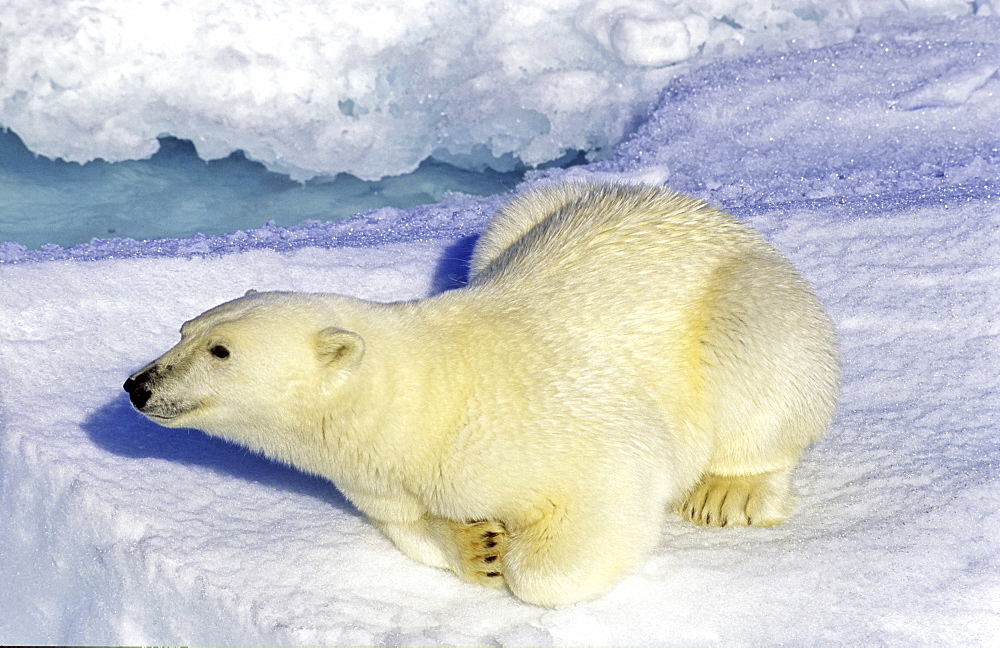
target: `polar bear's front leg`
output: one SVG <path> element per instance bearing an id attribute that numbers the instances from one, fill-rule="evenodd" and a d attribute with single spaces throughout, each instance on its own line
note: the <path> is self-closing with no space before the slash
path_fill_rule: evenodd
<path id="1" fill-rule="evenodd" d="M 417 499 L 404 494 L 389 496 L 345 491 L 345 495 L 406 555 L 415 561 L 434 567 L 450 569 L 466 581 L 492 587 L 504 587 L 503 569 L 507 540 L 507 531 L 502 523 L 490 520 L 456 521 L 430 515 Z"/>
<path id="2" fill-rule="evenodd" d="M 414 521 L 391 521 L 372 519 L 377 528 L 392 541 L 399 550 L 414 561 L 430 566 L 447 569 L 451 569 L 451 564 L 443 546 L 437 539 L 432 527 L 426 518 L 420 518 Z"/>
<path id="3" fill-rule="evenodd" d="M 341 487 L 342 492 L 364 515 L 408 557 L 420 563 L 439 568 L 450 568 L 450 563 L 444 548 L 438 539 L 434 529 L 429 523 L 425 508 L 415 499 L 405 494 L 376 494 L 356 491 Z"/>
<path id="4" fill-rule="evenodd" d="M 397 521 L 373 520 L 376 525 L 402 552 L 415 561 L 431 566 L 450 569 L 466 581 L 491 587 L 504 587 L 503 566 L 506 544 L 506 531 L 501 523 L 489 521 L 459 522 L 425 515 L 413 521 Z"/>

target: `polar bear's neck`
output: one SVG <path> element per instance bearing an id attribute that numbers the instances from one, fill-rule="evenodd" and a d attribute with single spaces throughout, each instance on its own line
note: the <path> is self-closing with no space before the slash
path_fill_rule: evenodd
<path id="1" fill-rule="evenodd" d="M 431 471 L 445 454 L 440 446 L 448 443 L 463 413 L 462 380 L 467 382 L 470 346 L 463 337 L 472 333 L 461 322 L 468 314 L 468 301 L 457 296 L 426 301 L 384 304 L 351 301 L 337 305 L 338 316 L 345 327 L 361 336 L 365 344 L 364 358 L 355 373 L 326 400 L 321 422 L 323 442 L 329 447 L 329 463 L 322 472 L 344 488 L 382 489 L 391 486 L 381 481 L 428 482 L 428 476 L 414 471 Z"/>

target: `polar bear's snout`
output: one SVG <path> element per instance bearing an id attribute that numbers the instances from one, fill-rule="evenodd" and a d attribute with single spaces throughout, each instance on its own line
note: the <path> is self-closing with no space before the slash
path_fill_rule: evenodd
<path id="1" fill-rule="evenodd" d="M 124 383 L 123 388 L 129 395 L 130 400 L 134 407 L 140 411 L 147 403 L 152 395 L 152 381 L 157 372 L 157 367 L 155 366 L 147 368 L 129 377 Z"/>
<path id="2" fill-rule="evenodd" d="M 123 388 L 129 395 L 130 400 L 135 409 L 147 417 L 170 428 L 173 421 L 197 408 L 201 401 L 189 398 L 176 398 L 178 389 L 184 390 L 183 380 L 178 388 L 178 376 L 183 377 L 184 373 L 176 371 L 176 366 L 171 363 L 164 363 L 157 360 L 132 375 L 123 383 Z"/>

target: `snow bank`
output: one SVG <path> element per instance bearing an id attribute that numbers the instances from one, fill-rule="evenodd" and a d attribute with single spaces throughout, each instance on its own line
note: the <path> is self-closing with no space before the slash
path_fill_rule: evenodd
<path id="1" fill-rule="evenodd" d="M 796 475 L 798 506 L 790 522 L 774 529 L 705 529 L 668 519 L 659 548 L 641 569 L 603 599 L 546 611 L 407 560 L 328 485 L 196 433 L 158 428 L 131 411 L 119 385 L 127 374 L 174 343 L 179 323 L 250 288 L 332 291 L 381 300 L 417 297 L 461 284 L 471 241 L 495 203 L 467 198 L 427 208 L 379 212 L 334 225 L 313 224 L 175 241 L 112 241 L 18 255 L 0 266 L 0 582 L 0 643 L 656 645 L 996 645 L 1000 640 L 1000 446 L 997 442 L 1000 348 L 1000 145 L 996 132 L 1000 26 L 995 20 L 971 19 L 942 24 L 879 22 L 849 43 L 715 62 L 670 82 L 651 120 L 603 164 L 535 174 L 537 181 L 586 177 L 660 180 L 724 204 L 775 242 L 813 282 L 839 329 L 845 365 L 844 396 L 830 435 L 808 453 Z"/>
<path id="2" fill-rule="evenodd" d="M 865 19 L 897 12 L 950 16 L 993 13 L 994 1 L 937 0 L 872 2 L 796 0 L 605 0 L 513 1 L 407 0 L 282 1 L 278 0 L 82 0 L 14 0 L 0 5 L 0 124 L 14 130 L 35 153 L 73 161 L 138 159 L 152 155 L 162 134 L 192 140 L 205 160 L 223 157 L 238 149 L 295 179 L 349 172 L 365 180 L 409 172 L 430 155 L 471 168 L 510 169 L 518 161 L 534 166 L 579 149 L 601 156 L 633 129 L 665 82 L 692 61 L 790 41 L 811 46 L 849 38 Z"/>

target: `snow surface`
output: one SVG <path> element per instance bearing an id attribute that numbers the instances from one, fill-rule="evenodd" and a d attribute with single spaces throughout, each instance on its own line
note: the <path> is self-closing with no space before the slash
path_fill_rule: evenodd
<path id="1" fill-rule="evenodd" d="M 813 283 L 839 329 L 845 369 L 842 401 L 830 434 L 806 455 L 795 479 L 800 501 L 790 522 L 772 529 L 703 529 L 670 517 L 655 555 L 634 575 L 600 600 L 552 609 L 537 608 L 407 560 L 327 484 L 195 432 L 161 429 L 131 411 L 120 385 L 127 374 L 175 343 L 179 323 L 250 288 L 334 291 L 381 301 L 417 297 L 461 285 L 471 242 L 499 200 L 455 196 L 437 205 L 407 210 L 382 209 L 347 221 L 152 242 L 120 240 L 30 252 L 13 245 L 0 250 L 0 511 L 0 643 L 524 645 L 998 645 L 1000 641 L 1000 442 L 1000 317 L 1000 20 L 891 18 L 868 23 L 852 41 L 709 62 L 668 83 L 653 114 L 610 158 L 596 165 L 536 173 L 535 181 L 594 178 L 656 181 L 709 198 L 745 219 L 783 249 Z"/>
<path id="2" fill-rule="evenodd" d="M 0 124 L 15 131 L 33 152 L 72 161 L 137 159 L 153 155 L 163 134 L 193 141 L 203 159 L 223 158 L 236 149 L 297 180 L 346 172 L 367 180 L 413 171 L 429 155 L 475 169 L 484 165 L 509 171 L 518 160 L 533 166 L 581 149 L 599 157 L 632 131 L 666 81 L 691 64 L 717 55 L 783 45 L 789 38 L 811 47 L 849 38 L 866 19 L 899 12 L 943 16 L 996 13 L 996 0 L 545 0 L 337 0 L 241 0 L 9 0 L 0 4 Z"/>

